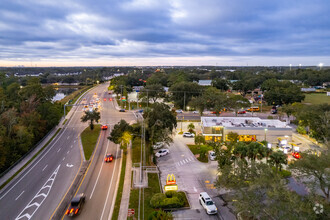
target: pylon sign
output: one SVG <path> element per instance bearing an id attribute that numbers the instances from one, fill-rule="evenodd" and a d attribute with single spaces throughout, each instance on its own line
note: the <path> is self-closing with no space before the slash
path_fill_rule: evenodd
<path id="1" fill-rule="evenodd" d="M 166 185 L 164 186 L 164 190 L 167 191 L 173 190 L 176 191 L 178 190 L 178 186 L 177 186 L 174 174 L 168 174 L 167 177 L 166 181 Z"/>

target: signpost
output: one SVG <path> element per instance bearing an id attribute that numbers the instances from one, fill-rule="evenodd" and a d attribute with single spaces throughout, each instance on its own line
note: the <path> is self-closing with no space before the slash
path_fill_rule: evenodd
<path id="1" fill-rule="evenodd" d="M 135 210 L 133 209 L 128 209 L 128 217 L 134 216 L 135 212 Z"/>
<path id="2" fill-rule="evenodd" d="M 167 177 L 166 181 L 166 185 L 164 186 L 164 190 L 167 191 L 173 190 L 176 191 L 178 190 L 178 186 L 177 186 L 174 174 L 168 174 Z"/>

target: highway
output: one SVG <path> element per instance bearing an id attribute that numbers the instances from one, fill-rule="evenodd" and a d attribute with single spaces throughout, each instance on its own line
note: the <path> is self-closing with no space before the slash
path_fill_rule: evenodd
<path id="1" fill-rule="evenodd" d="M 80 118 L 83 114 L 82 106 L 76 106 L 72 108 L 73 113 L 70 119 L 57 136 L 37 158 L 22 172 L 1 191 L 0 196 L 0 213 L 1 219 L 49 219 L 51 217 L 72 184 L 83 162 L 80 139 L 79 134 L 89 125 L 86 123 L 82 123 Z M 114 109 L 114 104 L 107 99 L 101 111 L 101 122 L 108 122 L 111 126 L 116 122 L 113 120 L 119 121 L 121 116 L 134 120 L 133 114 L 129 113 L 120 113 Z M 110 152 L 114 149 L 113 153 L 117 156 L 115 150 L 115 145 L 108 142 L 106 138 L 108 134 L 109 130 L 101 134 L 99 144 L 93 162 L 89 168 L 95 173 L 99 173 L 101 157 L 107 147 Z M 99 182 L 95 190 L 92 198 L 103 197 L 107 195 L 107 190 L 101 196 L 99 189 L 104 190 L 108 189 L 111 185 L 104 184 L 102 180 L 111 177 L 115 163 L 103 165 L 102 173 L 107 172 L 107 176 L 100 175 Z M 108 94 L 105 92 L 108 84 L 103 84 L 94 88 L 84 95 L 84 97 L 88 103 L 95 93 L 102 97 Z M 88 173 L 80 189 L 84 189 L 84 184 L 86 184 L 87 193 L 90 186 L 94 185 L 93 181 L 95 176 L 93 175 L 89 177 Z M 104 210 L 109 212 L 110 201 L 108 206 Z M 87 211 L 88 206 L 88 198 L 85 206 Z M 110 189 L 114 188 L 115 184 L 113 182 Z M 90 211 L 95 214 L 95 209 Z M 116 169 L 120 166 L 118 162 Z M 99 206 L 102 203 L 98 202 Z"/>

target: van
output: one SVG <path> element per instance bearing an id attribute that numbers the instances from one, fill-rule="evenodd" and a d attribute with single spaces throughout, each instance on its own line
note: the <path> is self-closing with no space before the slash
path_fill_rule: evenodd
<path id="1" fill-rule="evenodd" d="M 247 109 L 247 111 L 252 112 L 256 112 L 260 111 L 260 110 L 258 106 L 253 106 L 255 107 L 249 107 L 251 108 Z"/>
<path id="2" fill-rule="evenodd" d="M 199 196 L 199 201 L 200 203 L 206 211 L 207 214 L 217 214 L 217 209 L 214 202 L 212 200 L 209 195 L 205 192 L 201 192 Z"/>

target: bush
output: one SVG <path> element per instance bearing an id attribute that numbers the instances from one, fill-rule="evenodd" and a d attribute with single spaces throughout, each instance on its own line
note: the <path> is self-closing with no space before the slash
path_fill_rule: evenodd
<path id="1" fill-rule="evenodd" d="M 183 207 L 184 203 L 184 201 L 182 201 L 177 197 L 173 197 L 171 198 L 166 198 L 163 202 L 163 204 L 161 208 L 178 208 Z"/>
<path id="2" fill-rule="evenodd" d="M 269 115 L 268 117 L 267 115 L 267 119 L 273 119 L 273 116 Z"/>
<path id="3" fill-rule="evenodd" d="M 148 218 L 148 220 L 160 220 L 158 219 L 167 220 L 172 220 L 173 218 L 172 214 L 169 212 L 165 212 L 161 210 L 157 211 L 152 212 Z"/>
<path id="4" fill-rule="evenodd" d="M 296 130 L 298 130 L 296 131 L 300 134 L 306 134 L 306 131 L 304 127 L 299 125 Z"/>
<path id="5" fill-rule="evenodd" d="M 156 208 L 162 207 L 163 203 L 163 202 L 166 198 L 166 196 L 162 193 L 158 193 L 154 195 L 153 196 L 150 201 L 150 203 L 151 207 Z"/>
<path id="6" fill-rule="evenodd" d="M 202 149 L 200 152 L 200 160 L 203 161 L 207 159 L 207 156 L 206 151 L 207 153 L 206 149 Z"/>
<path id="7" fill-rule="evenodd" d="M 278 171 L 280 175 L 284 178 L 287 178 L 291 176 L 292 175 L 290 171 L 282 169 L 281 171 Z M 274 167 L 272 167 L 272 170 L 274 171 L 277 169 Z"/>

